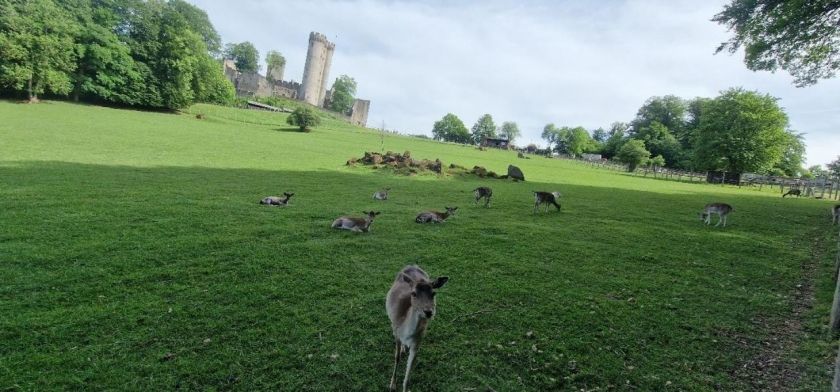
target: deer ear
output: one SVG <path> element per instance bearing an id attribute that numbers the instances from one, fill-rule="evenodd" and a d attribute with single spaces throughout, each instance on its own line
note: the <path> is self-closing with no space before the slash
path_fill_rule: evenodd
<path id="1" fill-rule="evenodd" d="M 446 276 L 440 276 L 442 277 L 438 277 L 432 284 L 433 289 L 437 289 L 443 286 L 448 282 L 449 278 Z"/>
<path id="2" fill-rule="evenodd" d="M 458 209 L 457 205 L 456 207 L 453 208 L 453 211 Z"/>
<path id="3" fill-rule="evenodd" d="M 403 282 L 410 284 L 414 284 L 414 280 L 412 279 L 407 275 L 403 273 L 401 273 L 400 276 Z"/>
<path id="4" fill-rule="evenodd" d="M 370 213 L 367 211 L 363 211 L 363 214 L 367 215 Z"/>
<path id="5" fill-rule="evenodd" d="M 374 215 L 377 216 L 381 214 L 381 210 L 380 212 L 374 212 Z"/>

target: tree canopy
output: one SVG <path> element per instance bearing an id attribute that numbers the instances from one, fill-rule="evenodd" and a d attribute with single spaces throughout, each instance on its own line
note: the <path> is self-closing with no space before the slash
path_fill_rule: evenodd
<path id="1" fill-rule="evenodd" d="M 342 75 L 336 79 L 332 87 L 332 94 L 330 104 L 331 109 L 339 113 L 348 114 L 353 104 L 357 87 L 356 81 L 351 77 L 347 75 Z"/>
<path id="2" fill-rule="evenodd" d="M 274 71 L 278 69 L 282 69 L 286 64 L 286 60 L 284 56 L 278 51 L 274 50 L 269 50 L 266 55 L 266 78 L 269 80 L 274 81 Z"/>
<path id="3" fill-rule="evenodd" d="M 496 138 L 496 126 L 490 114 L 483 114 L 477 121 L 473 126 L 471 130 L 472 140 L 474 144 L 479 144 L 486 138 Z"/>
<path id="4" fill-rule="evenodd" d="M 259 71 L 259 53 L 255 46 L 250 42 L 246 41 L 239 43 L 231 43 L 226 45 L 224 54 L 226 58 L 233 60 L 239 72 L 246 73 L 255 73 Z"/>
<path id="5" fill-rule="evenodd" d="M 462 121 L 455 115 L 451 113 L 448 113 L 440 120 L 434 123 L 432 132 L 434 140 L 439 140 L 466 144 L 471 142 L 472 140 L 470 133 Z"/>
<path id="6" fill-rule="evenodd" d="M 502 124 L 499 130 L 499 134 L 510 142 L 512 142 L 521 135 L 518 125 L 515 122 L 507 121 Z"/>
<path id="7" fill-rule="evenodd" d="M 727 51 L 735 54 L 739 48 L 744 48 L 744 61 L 748 69 L 755 71 L 763 70 L 774 72 L 780 69 L 787 71 L 794 77 L 794 84 L 800 87 L 815 84 L 818 80 L 833 77 L 840 68 L 840 0 L 798 0 L 790 1 L 768 0 L 732 0 L 712 20 L 728 27 L 734 36 L 719 46 L 716 52 Z"/>
<path id="8" fill-rule="evenodd" d="M 618 152 L 617 157 L 620 161 L 628 165 L 628 170 L 632 172 L 637 168 L 637 166 L 647 161 L 650 156 L 650 152 L 646 150 L 644 144 L 641 140 L 633 139 L 623 144 Z"/>

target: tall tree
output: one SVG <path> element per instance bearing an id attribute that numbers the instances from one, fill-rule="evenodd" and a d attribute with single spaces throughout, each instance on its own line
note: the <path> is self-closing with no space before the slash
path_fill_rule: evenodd
<path id="1" fill-rule="evenodd" d="M 835 160 L 831 162 L 826 165 L 827 171 L 830 176 L 835 179 L 840 179 L 840 156 L 837 156 L 839 157 Z"/>
<path id="2" fill-rule="evenodd" d="M 518 125 L 514 122 L 507 121 L 503 123 L 499 131 L 499 134 L 510 142 L 512 142 L 521 135 Z"/>
<path id="3" fill-rule="evenodd" d="M 259 69 L 259 53 L 256 48 L 251 42 L 246 41 L 241 43 L 231 43 L 226 45 L 224 53 L 225 57 L 233 60 L 239 72 L 246 73 L 256 73 Z"/>
<path id="4" fill-rule="evenodd" d="M 59 7 L 51 0 L 8 0 L 0 2 L 0 83 L 18 91 L 26 91 L 30 101 L 36 101 L 39 94 L 46 92 L 66 95 L 72 88 L 70 74 L 75 68 L 76 47 L 74 37 L 78 28 L 69 14 Z"/>
<path id="5" fill-rule="evenodd" d="M 281 70 L 285 67 L 286 61 L 285 57 L 278 51 L 274 50 L 269 50 L 266 55 L 266 78 L 271 81 L 275 81 L 274 74 L 276 70 Z M 278 79 L 282 80 L 282 72 Z"/>
<path id="6" fill-rule="evenodd" d="M 183 0 L 168 0 L 168 5 L 181 15 L 187 23 L 192 31 L 200 35 L 208 52 L 213 56 L 219 56 L 221 51 L 221 38 L 210 21 L 205 11 Z"/>
<path id="7" fill-rule="evenodd" d="M 696 137 L 695 158 L 700 169 L 723 170 L 736 173 L 753 172 L 766 172 L 781 160 L 789 140 L 786 131 L 788 124 L 787 116 L 777 103 L 777 99 L 771 96 L 738 88 L 727 90 L 706 105 L 701 115 L 700 124 Z"/>
<path id="8" fill-rule="evenodd" d="M 542 133 L 541 138 L 547 142 L 549 150 L 556 143 L 559 137 L 559 129 L 552 123 L 550 123 L 545 125 Z"/>
<path id="9" fill-rule="evenodd" d="M 592 139 L 597 142 L 599 143 L 603 143 L 607 140 L 608 136 L 607 131 L 602 128 L 598 128 L 592 131 Z"/>
<path id="10" fill-rule="evenodd" d="M 833 77 L 840 68 L 840 0 L 794 0 L 790 1 L 770 0 L 732 0 L 712 20 L 728 27 L 734 34 L 731 39 L 721 44 L 717 49 L 718 53 L 725 50 L 735 54 L 742 46 L 744 50 L 744 61 L 748 69 L 755 71 L 763 70 L 774 72 L 779 69 L 789 72 L 794 78 L 794 84 L 800 87 L 815 84 L 818 80 Z"/>
<path id="11" fill-rule="evenodd" d="M 807 169 L 810 174 L 811 174 L 812 178 L 824 178 L 828 177 L 829 172 L 826 170 L 820 165 L 813 165 Z"/>
<path id="12" fill-rule="evenodd" d="M 786 176 L 795 177 L 806 171 L 802 166 L 805 160 L 806 147 L 804 141 L 804 134 L 788 131 L 785 135 L 786 138 L 782 158 L 775 166 L 783 171 Z"/>
<path id="13" fill-rule="evenodd" d="M 332 94 L 330 104 L 331 109 L 337 112 L 345 114 L 349 113 L 355 99 L 355 95 L 357 87 L 356 81 L 351 77 L 347 75 L 342 75 L 336 79 L 332 87 Z"/>
<path id="14" fill-rule="evenodd" d="M 642 164 L 650 158 L 650 152 L 646 150 L 644 143 L 640 140 L 632 139 L 622 145 L 618 152 L 617 157 L 620 161 L 628 165 L 628 171 L 635 171 L 638 165 Z"/>
<path id="15" fill-rule="evenodd" d="M 628 124 L 620 122 L 615 122 L 610 126 L 609 136 L 602 147 L 601 152 L 604 157 L 609 159 L 615 157 L 620 149 L 626 141 L 625 134 L 629 127 Z"/>
<path id="16" fill-rule="evenodd" d="M 466 144 L 471 142 L 471 137 L 468 130 L 462 121 L 455 115 L 451 113 L 448 113 L 440 120 L 434 123 L 432 132 L 434 140 L 439 140 Z"/>
<path id="17" fill-rule="evenodd" d="M 681 147 L 674 135 L 670 132 L 666 126 L 655 120 L 648 125 L 637 129 L 636 128 L 634 133 L 633 138 L 644 142 L 647 150 L 654 155 L 660 155 L 664 157 L 668 166 L 676 166 L 682 157 L 682 152 Z"/>
<path id="18" fill-rule="evenodd" d="M 473 126 L 471 130 L 473 144 L 479 144 L 486 138 L 495 138 L 496 126 L 490 114 L 483 114 Z"/>
<path id="19" fill-rule="evenodd" d="M 593 141 L 585 128 L 581 127 L 576 127 L 574 128 L 570 128 L 566 130 L 567 138 L 567 152 L 573 156 L 580 156 L 582 153 L 591 151 L 594 145 Z"/>
<path id="20" fill-rule="evenodd" d="M 671 95 L 659 97 L 653 97 L 647 100 L 643 106 L 638 110 L 637 115 L 632 124 L 631 138 L 644 141 L 647 149 L 654 155 L 662 155 L 669 166 L 676 166 L 681 159 L 682 149 L 678 140 L 683 139 L 688 140 L 686 121 L 688 110 L 687 103 L 681 98 Z"/>

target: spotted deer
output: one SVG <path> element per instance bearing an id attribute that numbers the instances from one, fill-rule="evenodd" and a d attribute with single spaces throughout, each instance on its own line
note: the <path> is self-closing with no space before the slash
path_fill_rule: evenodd
<path id="1" fill-rule="evenodd" d="M 789 191 L 784 194 L 783 195 L 782 197 L 784 198 L 789 195 L 792 196 L 794 196 L 801 197 L 801 193 L 802 193 L 800 189 L 790 189 Z"/>
<path id="2" fill-rule="evenodd" d="M 419 266 L 411 265 L 403 268 L 397 275 L 387 294 L 385 304 L 395 341 L 394 366 L 389 386 L 390 391 L 397 391 L 396 380 L 397 368 L 403 353 L 408 352 L 405 374 L 402 385 L 402 391 L 407 392 L 410 373 L 414 365 L 417 353 L 429 323 L 436 313 L 435 290 L 445 285 L 449 279 L 444 275 L 433 280 Z"/>
<path id="3" fill-rule="evenodd" d="M 418 214 L 415 220 L 418 223 L 442 223 L 451 216 L 453 216 L 458 207 L 451 208 L 445 206 L 446 212 L 430 211 L 425 211 Z"/>
<path id="4" fill-rule="evenodd" d="M 373 194 L 373 199 L 376 200 L 388 200 L 388 195 L 391 188 L 387 187 L 382 190 L 378 191 Z"/>
<path id="5" fill-rule="evenodd" d="M 832 224 L 837 224 L 840 220 L 840 204 L 834 206 L 831 210 L 832 214 Z"/>
<path id="6" fill-rule="evenodd" d="M 283 192 L 284 197 L 272 196 L 266 197 L 261 200 L 259 204 L 274 206 L 287 206 L 291 197 L 294 196 L 294 193 Z"/>
<path id="7" fill-rule="evenodd" d="M 533 213 L 536 214 L 540 205 L 545 205 L 545 210 L 547 213 L 549 205 L 553 205 L 557 208 L 558 212 L 561 208 L 561 207 L 557 200 L 561 195 L 559 192 L 551 192 L 533 191 L 535 197 L 535 201 Z"/>
<path id="8" fill-rule="evenodd" d="M 705 206 L 703 213 L 700 214 L 701 221 L 705 222 L 707 226 L 711 224 L 711 215 L 716 213 L 719 217 L 719 220 L 715 227 L 719 226 L 722 222 L 725 228 L 728 215 L 733 211 L 733 207 L 727 204 L 723 203 L 710 203 Z"/>
<path id="9" fill-rule="evenodd" d="M 350 230 L 356 232 L 369 232 L 370 227 L 377 215 L 381 214 L 381 212 L 367 211 L 362 212 L 366 215 L 363 217 L 357 217 L 343 216 L 334 220 L 331 227 L 335 229 L 339 229 Z"/>
<path id="10" fill-rule="evenodd" d="M 484 207 L 489 207 L 493 193 L 491 188 L 487 187 L 479 187 L 473 190 L 475 199 L 475 204 L 477 205 L 479 201 L 483 198 L 485 199 Z"/>

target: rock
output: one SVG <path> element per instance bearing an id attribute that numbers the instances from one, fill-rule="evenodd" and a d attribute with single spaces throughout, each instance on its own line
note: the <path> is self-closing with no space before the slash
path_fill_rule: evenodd
<path id="1" fill-rule="evenodd" d="M 525 155 L 521 152 L 518 153 L 518 158 L 520 158 L 524 159 L 525 157 Z"/>
<path id="2" fill-rule="evenodd" d="M 405 159 L 411 158 L 411 154 L 410 151 L 406 150 L 403 154 L 403 158 L 407 158 Z"/>
<path id="3" fill-rule="evenodd" d="M 516 180 L 525 181 L 525 179 L 524 175 L 521 170 L 518 167 L 511 165 L 508 166 L 508 171 L 507 176 Z"/>
<path id="4" fill-rule="evenodd" d="M 434 163 L 430 168 L 433 171 L 439 174 L 442 172 L 442 162 L 438 159 L 436 159 Z"/>
<path id="5" fill-rule="evenodd" d="M 375 154 L 371 154 L 371 163 L 375 164 L 379 164 L 383 162 L 383 158 L 381 155 L 377 154 L 373 153 Z"/>
<path id="6" fill-rule="evenodd" d="M 346 162 L 347 167 L 348 166 L 352 166 L 356 164 L 357 162 L 358 161 L 354 158 L 352 158 Z"/>
<path id="7" fill-rule="evenodd" d="M 487 175 L 487 171 L 484 167 L 478 166 L 474 166 L 472 173 L 477 175 L 482 178 L 486 177 Z"/>

